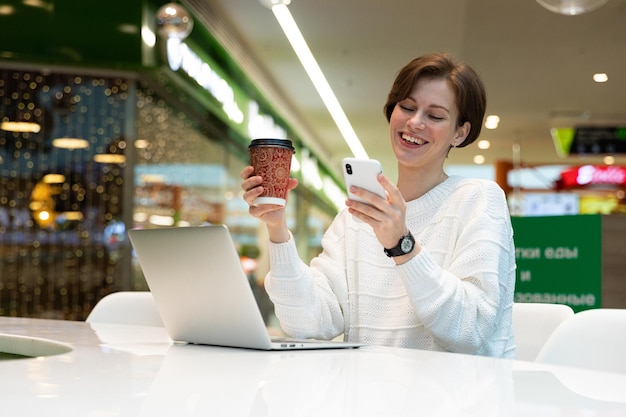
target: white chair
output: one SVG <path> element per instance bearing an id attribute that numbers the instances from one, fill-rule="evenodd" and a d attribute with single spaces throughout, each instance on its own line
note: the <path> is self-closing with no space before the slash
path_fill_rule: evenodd
<path id="1" fill-rule="evenodd" d="M 516 344 L 516 356 L 517 360 L 534 361 L 537 355 L 554 330 L 564 321 L 574 315 L 573 309 L 567 305 L 561 304 L 535 303 L 513 303 L 512 320 Z"/>
<path id="2" fill-rule="evenodd" d="M 164 327 L 161 317 L 157 309 L 151 292 L 147 291 L 122 291 L 109 294 L 102 298 L 94 307 L 86 319 L 86 322 L 93 323 L 104 323 L 138 325 Z"/>
<path id="3" fill-rule="evenodd" d="M 554 331 L 537 356 L 536 362 L 546 363 L 611 372 L 626 373 L 626 309 L 619 309 L 599 308 L 579 312 L 563 323 Z"/>

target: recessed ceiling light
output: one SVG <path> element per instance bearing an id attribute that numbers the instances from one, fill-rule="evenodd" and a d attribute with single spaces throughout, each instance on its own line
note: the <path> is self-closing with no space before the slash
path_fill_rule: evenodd
<path id="1" fill-rule="evenodd" d="M 571 16 L 578 15 L 592 11 L 604 5 L 609 0 L 537 0 L 537 2 L 545 8 L 555 13 Z"/>
<path id="2" fill-rule="evenodd" d="M 477 146 L 481 149 L 485 150 L 490 148 L 490 141 L 488 140 L 483 140 L 485 139 L 478 141 Z"/>
<path id="3" fill-rule="evenodd" d="M 499 116 L 495 115 L 490 115 L 486 117 L 485 124 L 485 128 L 490 129 L 495 129 L 498 127 L 500 119 Z"/>
<path id="4" fill-rule="evenodd" d="M 475 155 L 473 159 L 474 163 L 479 165 L 484 163 L 485 161 L 485 157 L 482 155 Z"/>
<path id="5" fill-rule="evenodd" d="M 607 82 L 608 80 L 608 75 L 605 73 L 596 73 L 593 75 L 593 79 L 595 82 L 602 83 Z"/>

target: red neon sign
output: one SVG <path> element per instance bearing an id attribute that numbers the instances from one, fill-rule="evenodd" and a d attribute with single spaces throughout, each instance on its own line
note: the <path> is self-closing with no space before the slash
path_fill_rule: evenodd
<path id="1" fill-rule="evenodd" d="M 577 187 L 598 184 L 626 185 L 626 167 L 616 166 L 601 166 L 585 165 L 566 170 L 561 173 L 561 178 L 560 185 L 563 187 Z"/>

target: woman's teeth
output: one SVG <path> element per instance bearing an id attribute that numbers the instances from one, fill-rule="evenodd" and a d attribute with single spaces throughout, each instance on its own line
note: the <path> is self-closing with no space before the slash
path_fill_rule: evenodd
<path id="1" fill-rule="evenodd" d="M 402 139 L 408 142 L 419 145 L 422 145 L 426 143 L 426 141 L 410 136 L 406 134 L 402 134 Z"/>

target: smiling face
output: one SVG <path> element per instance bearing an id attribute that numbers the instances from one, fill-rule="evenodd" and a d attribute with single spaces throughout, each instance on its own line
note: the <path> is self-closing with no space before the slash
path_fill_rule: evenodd
<path id="1" fill-rule="evenodd" d="M 435 170 L 441 171 L 444 161 L 451 146 L 460 145 L 470 131 L 470 123 L 466 122 L 457 127 L 458 113 L 455 93 L 446 79 L 419 78 L 409 96 L 396 104 L 390 117 L 390 135 L 392 148 L 397 159 L 399 171 L 404 169 Z"/>

